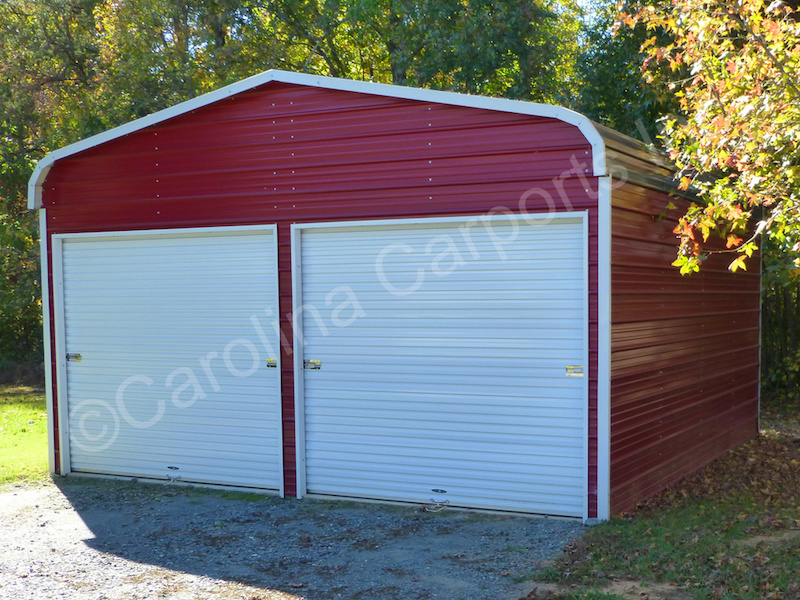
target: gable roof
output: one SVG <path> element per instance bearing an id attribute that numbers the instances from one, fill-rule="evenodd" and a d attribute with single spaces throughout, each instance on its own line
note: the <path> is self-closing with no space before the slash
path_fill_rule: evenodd
<path id="1" fill-rule="evenodd" d="M 274 70 L 270 70 L 93 136 L 50 153 L 38 162 L 28 182 L 28 209 L 37 209 L 42 207 L 42 188 L 51 167 L 60 160 L 118 138 L 271 82 L 275 82 L 404 99 L 550 118 L 573 125 L 579 129 L 592 147 L 593 176 L 623 175 L 626 180 L 657 189 L 674 189 L 670 169 L 659 160 L 658 155 L 643 143 L 594 122 L 584 115 L 562 107 L 523 101 L 439 91 Z"/>

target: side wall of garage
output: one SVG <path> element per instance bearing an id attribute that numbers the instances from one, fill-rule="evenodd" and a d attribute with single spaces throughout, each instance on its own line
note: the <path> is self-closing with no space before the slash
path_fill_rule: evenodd
<path id="1" fill-rule="evenodd" d="M 704 262 L 699 273 L 683 277 L 672 264 L 676 253 L 675 225 L 687 203 L 666 194 L 629 184 L 616 186 L 612 197 L 611 306 L 611 508 L 612 514 L 632 508 L 636 501 L 654 494 L 755 435 L 758 427 L 760 278 L 758 259 L 751 260 L 746 271 L 728 272 L 731 254 L 715 254 Z"/>
<path id="2" fill-rule="evenodd" d="M 272 82 L 57 161 L 47 176 L 42 195 L 49 234 L 265 224 L 277 224 L 280 315 L 258 315 L 260 326 L 280 328 L 283 357 L 282 390 L 285 490 L 288 495 L 296 491 L 294 400 L 292 362 L 292 268 L 290 225 L 301 223 L 463 215 L 505 214 L 523 220 L 526 213 L 588 211 L 589 349 L 589 516 L 596 515 L 597 430 L 597 186 L 591 174 L 591 147 L 577 127 L 552 119 Z"/>

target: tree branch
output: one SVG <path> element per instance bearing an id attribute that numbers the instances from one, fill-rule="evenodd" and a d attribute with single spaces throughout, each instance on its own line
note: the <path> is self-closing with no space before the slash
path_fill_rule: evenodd
<path id="1" fill-rule="evenodd" d="M 737 23 L 758 43 L 781 74 L 787 85 L 794 90 L 797 95 L 800 96 L 800 89 L 786 71 L 782 62 L 777 58 L 769 47 L 762 35 L 755 33 L 748 23 L 737 13 L 729 8 L 727 14 Z"/>

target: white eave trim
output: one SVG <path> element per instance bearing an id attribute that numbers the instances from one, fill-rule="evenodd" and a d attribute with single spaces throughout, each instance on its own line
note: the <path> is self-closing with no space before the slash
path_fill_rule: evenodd
<path id="1" fill-rule="evenodd" d="M 37 209 L 42 207 L 42 186 L 52 165 L 57 161 L 107 142 L 162 122 L 273 81 L 304 86 L 398 98 L 473 108 L 529 115 L 555 119 L 576 126 L 592 146 L 594 176 L 606 176 L 605 145 L 604 140 L 592 121 L 579 113 L 557 106 L 520 101 L 367 82 L 274 70 L 270 70 L 109 130 L 52 152 L 39 161 L 28 183 L 28 209 Z"/>

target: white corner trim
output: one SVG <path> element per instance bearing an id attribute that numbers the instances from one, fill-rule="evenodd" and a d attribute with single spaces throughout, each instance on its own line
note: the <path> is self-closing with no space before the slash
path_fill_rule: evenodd
<path id="1" fill-rule="evenodd" d="M 34 209 L 42 207 L 42 189 L 49 170 L 57 161 L 156 124 L 214 103 L 273 81 L 297 85 L 450 105 L 512 113 L 556 119 L 577 127 L 592 146 L 593 164 L 593 175 L 606 176 L 605 143 L 603 137 L 590 119 L 572 110 L 556 106 L 522 101 L 367 82 L 274 70 L 269 70 L 259 74 L 93 136 L 50 153 L 39 161 L 28 183 L 28 209 Z"/>
<path id="2" fill-rule="evenodd" d="M 597 470 L 598 520 L 610 519 L 610 454 L 611 434 L 610 385 L 611 341 L 610 336 L 611 318 L 611 219 L 612 182 L 610 176 L 598 178 L 598 336 L 597 433 Z"/>
<path id="3" fill-rule="evenodd" d="M 46 210 L 42 209 L 39 214 L 40 258 L 40 272 L 41 282 L 43 329 L 44 371 L 47 417 L 48 455 L 49 472 L 55 475 L 57 468 L 55 457 L 55 442 L 56 438 L 55 417 L 55 410 L 52 379 L 52 347 L 50 301 L 50 281 L 48 271 L 48 240 L 46 216 Z"/>
<path id="4" fill-rule="evenodd" d="M 272 299 L 278 321 L 278 329 L 275 340 L 275 347 L 277 368 L 276 379 L 277 408 L 278 438 L 279 496 L 285 498 L 285 476 L 284 445 L 283 414 L 282 388 L 283 384 L 282 365 L 282 354 L 283 350 L 281 342 L 280 325 L 280 296 L 279 281 L 280 277 L 279 268 L 279 249 L 277 224 L 271 224 L 268 229 L 271 233 L 271 242 L 274 259 L 271 267 L 274 268 L 272 282 L 274 291 Z"/>
<path id="5" fill-rule="evenodd" d="M 582 363 L 585 367 L 586 375 L 583 379 L 583 396 L 584 400 L 583 423 L 583 445 L 584 487 L 583 492 L 584 504 L 582 517 L 585 524 L 589 519 L 589 493 L 590 489 L 589 474 L 589 459 L 590 455 L 589 442 L 589 427 L 590 409 L 589 405 L 590 353 L 590 321 L 589 317 L 590 305 L 589 291 L 590 271 L 589 257 L 590 253 L 589 244 L 590 237 L 589 232 L 589 212 L 585 210 L 583 220 L 582 250 L 583 254 L 583 296 L 582 300 L 583 328 L 582 334 L 583 338 L 583 352 Z"/>
<path id="6" fill-rule="evenodd" d="M 302 329 L 302 264 L 301 255 L 302 249 L 301 230 L 297 224 L 292 224 L 290 229 L 291 243 L 292 315 L 293 356 L 295 423 L 296 488 L 296 498 L 301 499 L 307 495 L 305 423 L 304 359 Z"/>
<path id="7" fill-rule="evenodd" d="M 59 466 L 61 476 L 71 473 L 70 452 L 70 429 L 67 387 L 64 306 L 63 287 L 63 240 L 54 234 L 51 238 L 52 261 L 53 311 L 54 317 L 56 378 L 55 389 L 58 398 L 57 411 L 59 425 L 58 431 L 54 434 L 58 436 L 60 457 Z"/>

